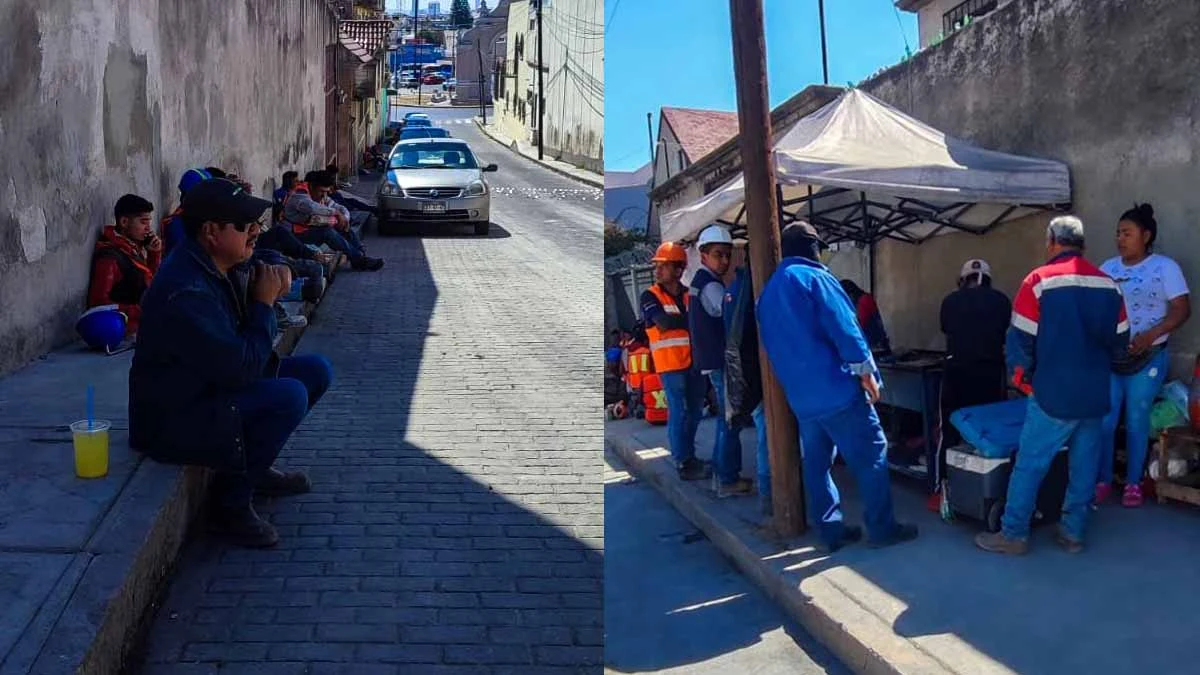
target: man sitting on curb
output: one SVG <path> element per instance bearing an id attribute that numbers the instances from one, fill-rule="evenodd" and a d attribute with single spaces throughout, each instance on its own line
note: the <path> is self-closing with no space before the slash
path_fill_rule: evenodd
<path id="1" fill-rule="evenodd" d="M 254 250 L 258 220 L 272 203 L 250 196 L 240 186 L 223 179 L 208 179 L 191 188 L 184 197 L 183 214 L 186 238 L 165 262 L 143 300 L 142 324 L 129 378 L 130 446 L 163 463 L 205 466 L 216 470 L 213 486 L 213 526 L 240 546 L 267 547 L 278 543 L 278 533 L 251 507 L 253 493 L 278 496 L 308 492 L 311 483 L 302 472 L 283 473 L 271 467 L 286 442 L 331 383 L 331 365 L 318 354 L 279 359 L 272 349 L 276 328 L 271 306 L 288 288 L 291 276 L 287 268 L 257 265 L 250 276 L 244 269 Z"/>
<path id="2" fill-rule="evenodd" d="M 304 182 L 296 184 L 295 189 L 284 201 L 283 218 L 299 240 L 307 244 L 320 245 L 324 244 L 335 250 L 345 253 L 349 258 L 353 269 L 375 271 L 381 269 L 384 263 L 382 259 L 368 257 L 359 239 L 351 229 L 348 214 L 342 206 L 328 203 L 328 193 L 334 188 L 334 178 L 326 172 L 312 171 L 306 175 Z"/>
<path id="3" fill-rule="evenodd" d="M 126 194 L 117 201 L 114 210 L 115 225 L 105 227 L 97 241 L 87 302 L 89 308 L 114 304 L 126 318 L 126 335 L 134 335 L 138 329 L 141 299 L 160 265 L 164 243 L 153 233 L 151 217 L 153 206 L 150 202 L 136 195 Z"/>

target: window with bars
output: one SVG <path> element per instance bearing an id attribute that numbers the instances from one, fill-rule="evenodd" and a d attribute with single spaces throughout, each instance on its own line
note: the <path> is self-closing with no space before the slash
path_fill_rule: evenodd
<path id="1" fill-rule="evenodd" d="M 949 10 L 943 15 L 943 33 L 947 35 L 962 27 L 970 20 L 983 16 L 996 8 L 999 0 L 966 0 Z"/>

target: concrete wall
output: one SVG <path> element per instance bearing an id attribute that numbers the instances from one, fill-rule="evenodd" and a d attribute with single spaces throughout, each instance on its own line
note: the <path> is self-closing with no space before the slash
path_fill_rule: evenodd
<path id="1" fill-rule="evenodd" d="M 1014 0 L 940 44 L 862 84 L 863 89 L 943 131 L 993 149 L 1061 160 L 1071 167 L 1075 207 L 1089 229 L 1089 258 L 1097 263 L 1115 254 L 1113 238 L 1117 217 L 1137 200 L 1153 203 L 1160 223 L 1158 250 L 1178 260 L 1192 286 L 1200 286 L 1200 162 L 1195 161 L 1200 144 L 1195 110 L 1200 94 L 1200 3 L 1169 0 Z M 980 254 L 994 265 L 1002 287 L 1009 292 L 1024 273 L 1041 261 L 1043 222 L 1027 224 L 1010 224 L 985 237 L 951 235 L 920 247 L 888 243 L 879 247 L 879 299 L 887 322 L 901 345 L 921 346 L 937 341 L 936 307 L 962 261 Z M 1171 340 L 1176 371 L 1189 366 L 1200 345 L 1200 318 L 1195 318 Z"/>
<path id="2" fill-rule="evenodd" d="M 542 47 L 545 66 L 545 88 L 544 141 L 548 155 L 598 173 L 603 173 L 604 77 L 603 40 L 604 9 L 603 0 L 557 0 L 544 6 Z M 529 53 L 536 59 L 536 29 L 529 43 L 533 48 Z"/>
<path id="3" fill-rule="evenodd" d="M 0 38 L 0 196 L 0 373 L 8 372 L 37 355 L 74 338 L 73 323 L 84 306 L 92 249 L 99 229 L 111 221 L 113 204 L 122 193 L 135 192 L 155 202 L 158 218 L 175 205 L 177 180 L 186 167 L 214 165 L 237 171 L 265 193 L 285 168 L 318 166 L 324 152 L 323 47 L 334 35 L 322 0 L 78 0 L 52 3 L 39 0 L 5 0 Z"/>

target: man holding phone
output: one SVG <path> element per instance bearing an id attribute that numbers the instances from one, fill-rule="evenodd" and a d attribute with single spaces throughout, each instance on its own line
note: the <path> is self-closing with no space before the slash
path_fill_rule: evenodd
<path id="1" fill-rule="evenodd" d="M 114 225 L 106 226 L 102 231 L 96 245 L 87 301 L 87 308 L 116 305 L 119 312 L 126 317 L 126 335 L 134 335 L 138 329 L 142 296 L 150 285 L 162 259 L 163 243 L 152 230 L 153 205 L 147 200 L 134 194 L 126 194 L 117 201 L 114 210 Z"/>
<path id="2" fill-rule="evenodd" d="M 269 547 L 278 543 L 278 532 L 255 512 L 251 504 L 254 493 L 276 496 L 304 493 L 310 489 L 309 479 L 301 472 L 283 473 L 271 467 L 288 439 L 330 385 L 332 374 L 329 362 L 318 354 L 281 358 L 272 350 L 277 328 L 271 305 L 291 287 L 291 271 L 285 266 L 250 264 L 262 218 L 272 202 L 248 195 L 242 186 L 225 179 L 207 179 L 188 190 L 183 201 L 184 242 L 165 262 L 142 302 L 142 323 L 129 380 L 130 444 L 151 458 L 165 463 L 204 466 L 215 470 L 211 521 L 215 529 L 240 546 Z"/>

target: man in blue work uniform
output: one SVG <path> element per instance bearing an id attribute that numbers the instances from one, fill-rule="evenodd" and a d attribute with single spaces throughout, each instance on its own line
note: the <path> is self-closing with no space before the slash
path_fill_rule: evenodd
<path id="1" fill-rule="evenodd" d="M 692 367 L 711 382 L 716 395 L 717 406 L 715 443 L 713 453 L 715 491 L 718 498 L 749 494 L 752 487 L 750 482 L 740 477 L 742 448 L 738 431 L 730 428 L 726 420 L 725 353 L 726 341 L 725 328 L 722 316 L 725 293 L 724 277 L 730 267 L 733 245 L 731 234 L 717 224 L 703 230 L 697 241 L 702 265 L 693 276 L 689 288 L 693 305 L 687 313 L 693 360 Z"/>
<path id="2" fill-rule="evenodd" d="M 877 548 L 916 538 L 917 527 L 895 522 L 886 456 L 887 442 L 873 404 L 878 400 L 880 383 L 870 350 L 858 324 L 854 308 L 839 282 L 817 258 L 824 244 L 811 224 L 801 221 L 784 228 L 782 239 L 783 259 L 761 293 L 756 310 L 762 344 L 801 428 L 803 474 L 809 514 L 816 522 L 822 542 L 831 551 L 863 537 L 861 528 L 844 525 L 838 490 L 832 478 L 831 467 L 836 453 L 840 451 L 856 480 L 864 505 L 864 523 L 869 544 Z"/>

